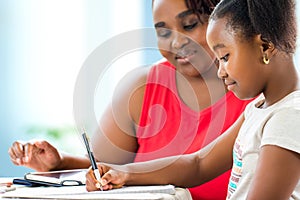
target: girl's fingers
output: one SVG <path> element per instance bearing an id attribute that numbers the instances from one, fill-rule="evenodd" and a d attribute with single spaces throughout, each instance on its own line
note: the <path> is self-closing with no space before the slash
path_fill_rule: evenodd
<path id="1" fill-rule="evenodd" d="M 122 177 L 118 172 L 110 169 L 108 172 L 103 175 L 101 181 L 102 185 L 109 185 L 109 187 L 110 189 L 115 188 L 119 188 L 123 186 L 124 185 L 121 180 L 120 177 Z"/>
<path id="2" fill-rule="evenodd" d="M 93 184 L 91 184 L 89 179 L 87 177 L 86 182 L 86 190 L 89 191 L 95 191 L 94 187 L 93 189 Z"/>
<path id="3" fill-rule="evenodd" d="M 91 167 L 90 167 L 87 173 L 86 174 L 86 188 L 88 191 L 92 191 L 99 190 L 97 187 L 97 183 L 98 185 L 99 183 L 96 179 L 93 173 L 93 171 Z"/>

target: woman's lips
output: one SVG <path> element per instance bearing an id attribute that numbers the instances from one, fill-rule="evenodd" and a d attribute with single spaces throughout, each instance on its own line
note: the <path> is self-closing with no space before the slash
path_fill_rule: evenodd
<path id="1" fill-rule="evenodd" d="M 193 53 L 186 55 L 176 55 L 175 59 L 176 59 L 178 63 L 182 64 L 186 64 L 190 63 L 192 58 L 194 57 L 195 53 L 194 51 Z"/>

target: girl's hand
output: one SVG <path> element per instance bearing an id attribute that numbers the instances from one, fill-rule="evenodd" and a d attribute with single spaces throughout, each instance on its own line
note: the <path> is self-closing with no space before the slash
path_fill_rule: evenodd
<path id="1" fill-rule="evenodd" d="M 91 169 L 91 166 L 86 174 L 86 187 L 87 191 L 93 191 L 100 190 L 101 186 L 103 190 L 109 190 L 115 188 L 121 188 L 126 182 L 126 178 L 128 175 L 127 173 L 122 171 L 116 170 L 106 165 L 97 163 L 97 165 L 102 178 L 100 182 L 96 180 L 92 167 Z"/>

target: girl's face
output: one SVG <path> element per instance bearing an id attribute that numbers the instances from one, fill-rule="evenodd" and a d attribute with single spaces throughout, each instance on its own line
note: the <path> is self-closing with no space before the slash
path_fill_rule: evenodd
<path id="1" fill-rule="evenodd" d="M 207 40 L 209 45 L 219 61 L 219 65 L 218 74 L 219 78 L 223 79 L 225 84 L 229 90 L 233 91 L 239 98 L 246 99 L 254 97 L 261 93 L 265 89 L 267 78 L 267 69 L 270 65 L 264 65 L 262 61 L 262 44 L 259 36 L 255 36 L 251 41 L 246 41 L 233 32 L 226 26 L 227 22 L 227 19 L 216 19 L 218 20 L 213 20 L 209 23 L 207 31 Z"/>
<path id="2" fill-rule="evenodd" d="M 203 24 L 200 22 L 196 14 L 187 9 L 184 0 L 154 0 L 153 5 L 153 18 L 157 34 L 158 42 L 158 46 L 162 55 L 167 59 L 175 66 L 177 70 L 183 74 L 191 76 L 199 76 L 199 74 L 205 75 L 214 65 L 212 65 L 214 56 L 210 50 L 206 41 L 206 35 L 207 23 Z M 201 19 L 206 23 L 208 19 Z"/>

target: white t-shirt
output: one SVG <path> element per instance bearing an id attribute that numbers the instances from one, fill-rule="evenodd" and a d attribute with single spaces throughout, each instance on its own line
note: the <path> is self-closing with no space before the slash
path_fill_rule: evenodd
<path id="1" fill-rule="evenodd" d="M 241 128 L 235 143 L 233 151 L 233 166 L 228 188 L 228 194 L 227 199 L 241 200 L 246 199 L 255 171 L 259 155 L 260 147 L 267 145 L 274 145 L 296 152 L 300 155 L 300 89 L 290 94 L 278 102 L 265 109 L 257 108 L 257 105 L 260 105 L 263 100 L 263 96 L 259 97 L 247 106 L 244 113 L 245 119 L 244 123 Z M 300 179 L 290 199 L 291 200 L 300 200 Z"/>

